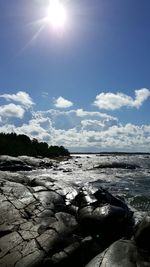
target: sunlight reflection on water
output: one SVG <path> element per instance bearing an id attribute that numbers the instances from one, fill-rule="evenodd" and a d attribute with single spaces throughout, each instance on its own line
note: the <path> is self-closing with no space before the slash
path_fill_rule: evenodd
<path id="1" fill-rule="evenodd" d="M 143 211 L 148 211 L 150 208 L 150 158 L 143 155 L 106 155 L 102 156 L 90 155 L 73 155 L 72 158 L 67 161 L 60 162 L 56 168 L 47 170 L 38 170 L 34 172 L 30 172 L 29 176 L 30 175 L 41 175 L 41 178 L 46 176 L 59 181 L 61 180 L 69 183 L 74 184 L 74 186 L 81 186 L 87 187 L 92 189 L 96 189 L 102 186 L 107 189 L 112 193 L 116 195 L 122 196 L 128 203 L 138 210 Z M 114 168 L 101 168 L 93 169 L 93 167 L 102 164 L 110 164 L 115 162 L 120 163 L 127 163 L 134 164 L 139 166 L 139 168 L 132 169 Z"/>

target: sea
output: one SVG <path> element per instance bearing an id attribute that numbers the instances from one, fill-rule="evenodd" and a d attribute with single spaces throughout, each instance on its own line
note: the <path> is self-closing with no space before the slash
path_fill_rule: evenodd
<path id="1" fill-rule="evenodd" d="M 36 170 L 28 172 L 28 176 L 36 177 L 37 175 L 43 178 L 50 177 L 56 180 L 63 186 L 63 183 L 70 184 L 75 188 L 77 187 L 81 187 L 94 192 L 101 187 L 106 189 L 114 195 L 124 199 L 127 204 L 135 211 L 139 212 L 140 214 L 145 215 L 150 212 L 150 154 L 117 154 L 72 154 L 70 159 L 63 160 L 56 163 L 55 167 L 51 169 L 44 169 Z"/>

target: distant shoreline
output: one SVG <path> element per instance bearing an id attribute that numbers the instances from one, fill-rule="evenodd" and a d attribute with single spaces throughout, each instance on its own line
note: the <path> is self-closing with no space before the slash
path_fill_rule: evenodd
<path id="1" fill-rule="evenodd" d="M 101 155 L 99 156 L 104 155 L 150 155 L 150 153 L 148 152 L 70 152 L 70 155 L 76 155 L 74 154 L 81 155 L 85 155 L 83 154 L 90 155 L 99 155 L 97 156 Z"/>

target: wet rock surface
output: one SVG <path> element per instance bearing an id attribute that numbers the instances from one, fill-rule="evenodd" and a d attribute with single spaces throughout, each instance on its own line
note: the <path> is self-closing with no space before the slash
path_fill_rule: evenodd
<path id="1" fill-rule="evenodd" d="M 119 261 L 124 250 L 130 255 L 133 250 L 137 256 L 138 247 L 147 251 L 147 246 L 144 248 L 146 235 L 147 236 L 147 242 L 150 240 L 148 235 L 149 231 L 149 220 L 141 224 L 139 229 L 135 229 L 134 214 L 122 199 L 114 196 L 101 187 L 97 190 L 93 191 L 88 188 L 82 188 L 76 185 L 64 181 L 60 179 L 55 180 L 49 176 L 43 177 L 36 175 L 28 176 L 26 172 L 16 172 L 6 171 L 0 171 L 0 266 L 5 267 L 21 267 L 74 266 L 84 266 L 93 259 L 93 261 L 87 266 L 114 266 L 131 266 L 129 265 L 117 265 L 117 259 Z M 17 165 L 20 161 L 24 164 L 29 164 L 32 158 L 22 157 L 16 158 Z M 111 259 L 112 251 L 117 252 L 118 247 L 120 247 L 120 258 Z M 107 261 L 111 265 L 102 265 L 102 260 L 108 252 Z M 6 162 L 13 166 L 15 160 L 8 156 Z M 147 254 L 139 254 L 138 258 L 145 256 L 144 260 L 149 263 Z M 60 167 L 56 163 L 52 170 L 54 170 Z M 116 241 L 122 237 L 127 241 Z M 32 159 L 32 165 L 35 160 L 35 167 L 37 163 L 36 159 Z M 1 164 L 4 164 L 6 158 L 4 156 Z M 142 265 L 138 262 L 139 266 L 150 266 L 150 265 Z M 96 261 L 94 258 L 98 254 Z M 133 240 L 133 233 L 135 236 Z"/>
<path id="2" fill-rule="evenodd" d="M 24 156 L 14 157 L 2 155 L 1 157 L 0 155 L 0 170 L 3 171 L 9 171 L 13 172 L 20 171 L 30 171 L 34 169 L 41 168 L 49 168 L 53 166 L 52 160 L 50 160 L 47 158 L 44 159 L 31 157 Z"/>

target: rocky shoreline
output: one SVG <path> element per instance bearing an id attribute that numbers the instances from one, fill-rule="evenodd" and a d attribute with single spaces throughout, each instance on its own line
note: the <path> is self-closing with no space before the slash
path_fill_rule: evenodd
<path id="1" fill-rule="evenodd" d="M 127 266 L 131 267 L 138 266 L 150 266 L 150 219 L 148 216 L 141 222 L 137 222 L 134 212 L 129 208 L 123 200 L 118 197 L 114 196 L 102 187 L 95 191 L 85 188 L 74 186 L 61 180 L 60 181 L 47 177 L 43 178 L 36 176 L 30 178 L 20 171 L 28 171 L 39 168 L 58 168 L 56 163 L 47 159 L 41 159 L 29 158 L 25 156 L 14 158 L 7 156 L 1 156 L 0 161 L 0 262 L 0 266 L 5 267 L 41 267 L 56 266 L 60 267 L 67 266 L 84 266 L 93 267 L 100 266 L 104 267 L 117 266 Z M 19 171 L 19 175 L 15 174 Z"/>

